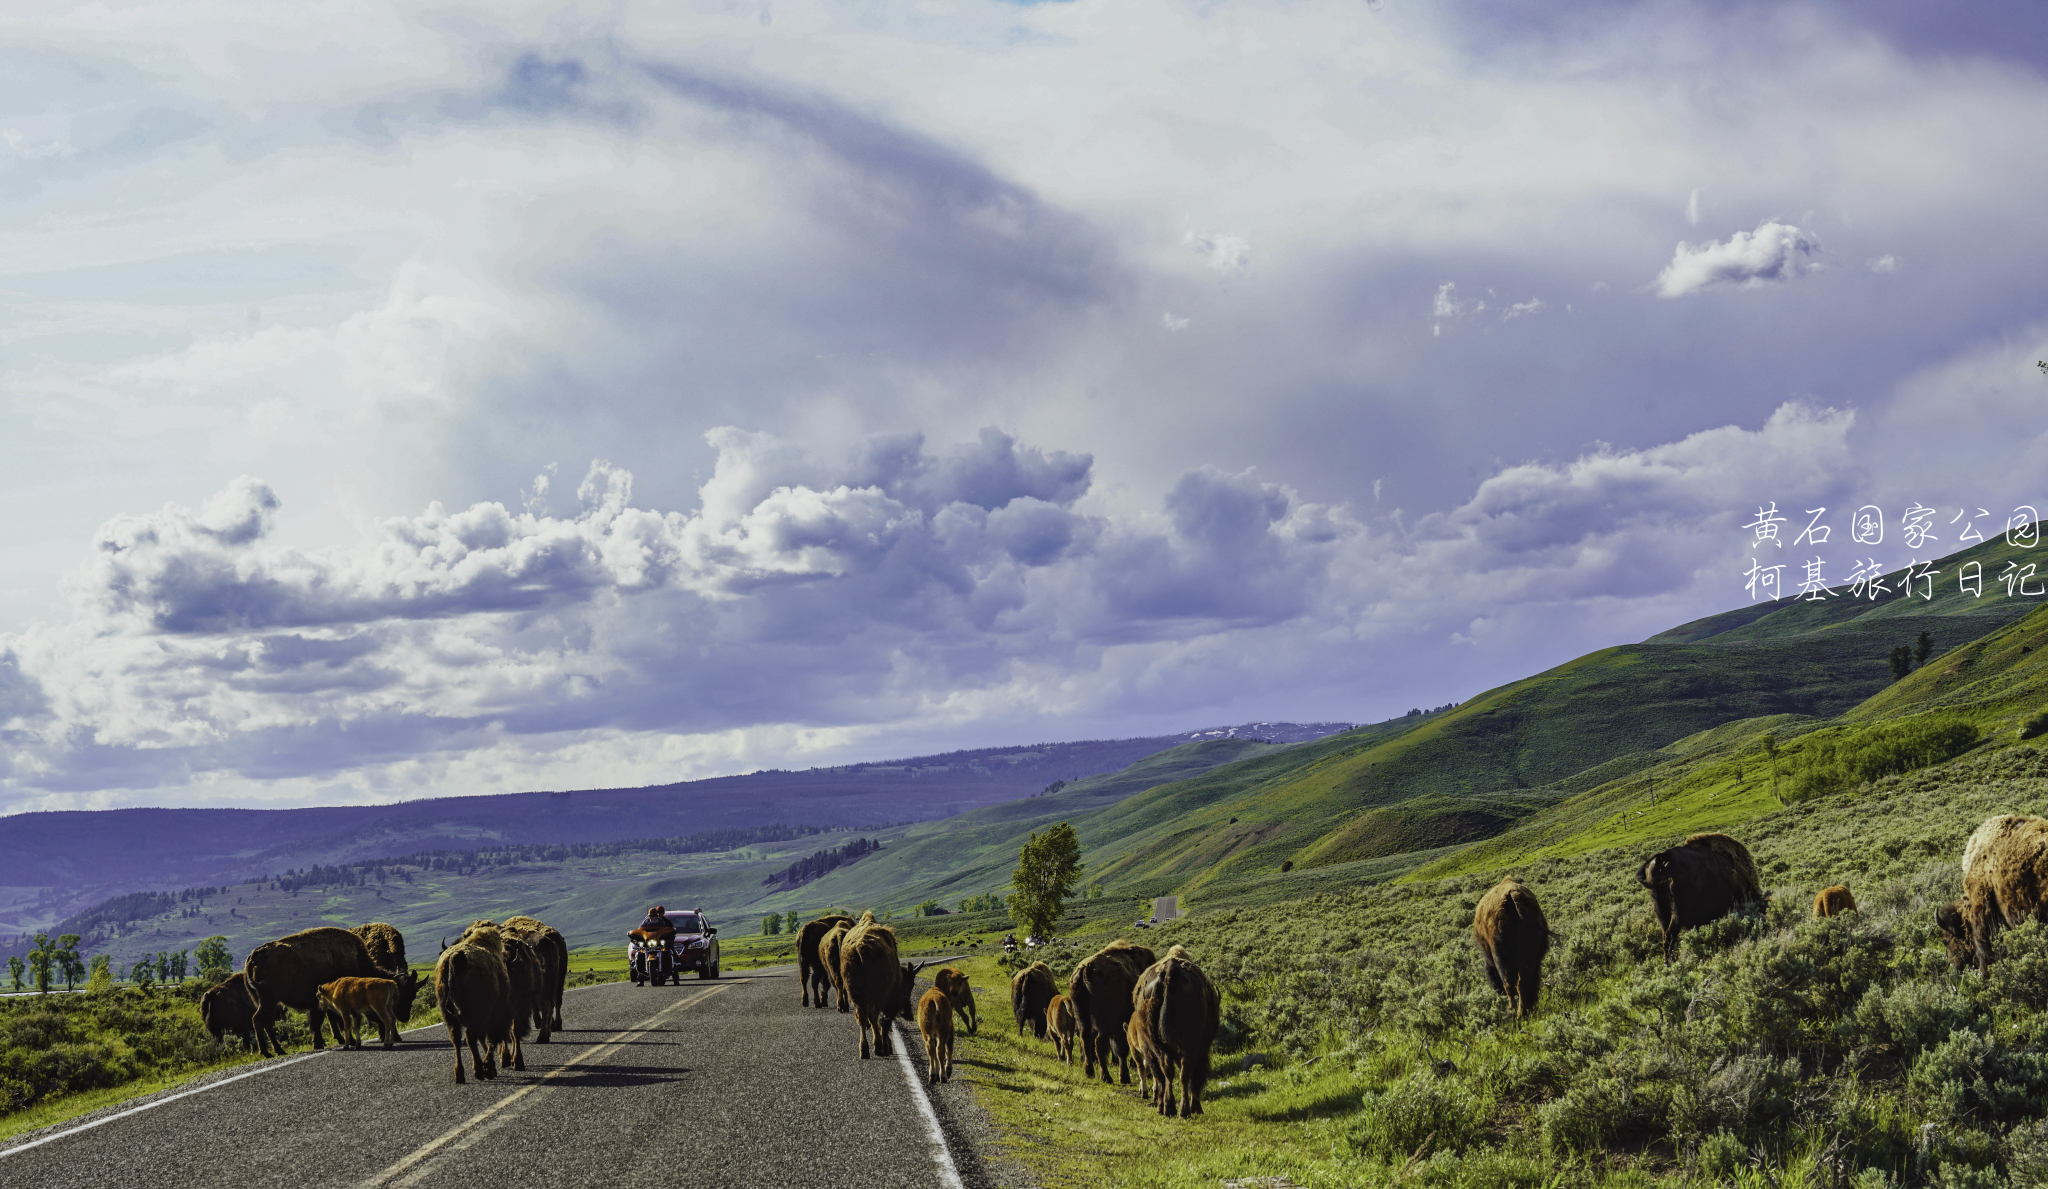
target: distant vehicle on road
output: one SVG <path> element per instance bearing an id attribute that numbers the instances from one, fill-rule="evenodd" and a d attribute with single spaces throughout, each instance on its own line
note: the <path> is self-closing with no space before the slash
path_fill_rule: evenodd
<path id="1" fill-rule="evenodd" d="M 631 977 L 635 985 L 679 982 L 684 971 L 694 970 L 700 979 L 720 978 L 720 958 L 716 927 L 711 926 L 700 910 L 668 910 L 663 914 L 675 930 L 671 935 L 646 935 L 644 930 L 636 929 L 630 938 L 627 952 Z"/>

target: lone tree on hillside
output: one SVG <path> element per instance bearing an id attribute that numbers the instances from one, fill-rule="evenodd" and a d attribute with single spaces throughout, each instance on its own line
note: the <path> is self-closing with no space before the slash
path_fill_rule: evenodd
<path id="1" fill-rule="evenodd" d="M 1900 645 L 1891 649 L 1888 660 L 1894 681 L 1901 679 L 1912 670 L 1912 649 L 1904 645 Z"/>
<path id="2" fill-rule="evenodd" d="M 1033 935 L 1049 938 L 1062 913 L 1065 902 L 1080 879 L 1081 867 L 1078 837 L 1069 823 L 1060 823 L 1041 834 L 1033 832 L 1020 850 L 1019 862 L 1013 873 L 1012 884 L 1016 890 L 1007 900 L 1012 917 Z"/>
<path id="3" fill-rule="evenodd" d="M 1918 636 L 1913 649 L 1913 657 L 1916 667 L 1924 665 L 1931 655 L 1935 643 L 1930 633 L 1922 631 Z"/>

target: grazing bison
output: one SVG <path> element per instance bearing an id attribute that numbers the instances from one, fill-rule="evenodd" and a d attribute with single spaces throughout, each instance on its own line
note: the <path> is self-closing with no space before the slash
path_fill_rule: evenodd
<path id="1" fill-rule="evenodd" d="M 1991 945 L 1996 933 L 2032 918 L 2048 920 L 2048 819 L 2003 814 L 1985 821 L 1969 838 L 1963 855 L 1964 893 L 1962 900 L 1938 910 L 1936 918 L 1956 967 L 1974 959 L 1981 973 L 1986 973 L 1993 957 Z"/>
<path id="2" fill-rule="evenodd" d="M 1033 963 L 1013 976 L 1011 984 L 1011 997 L 1013 1012 L 1019 1035 L 1029 1025 L 1035 1038 L 1044 1040 L 1047 1030 L 1046 1009 L 1054 998 L 1059 997 L 1058 985 L 1047 964 L 1041 961 Z"/>
<path id="3" fill-rule="evenodd" d="M 934 976 L 934 985 L 946 994 L 954 1009 L 966 1026 L 967 1034 L 972 1035 L 978 1032 L 978 1008 L 966 973 L 954 967 L 945 967 Z"/>
<path id="4" fill-rule="evenodd" d="M 1818 892 L 1812 905 L 1815 917 L 1828 917 L 1837 915 L 1857 908 L 1853 895 L 1845 885 L 1835 885 Z"/>
<path id="5" fill-rule="evenodd" d="M 834 984 L 833 965 L 820 955 L 820 943 L 833 928 L 840 925 L 851 926 L 854 919 L 841 915 L 826 915 L 809 922 L 802 927 L 797 946 L 800 983 L 802 988 L 802 1006 L 827 1007 L 829 988 Z"/>
<path id="6" fill-rule="evenodd" d="M 325 1047 L 321 1030 L 327 1016 L 316 1003 L 320 986 L 343 977 L 390 978 L 392 974 L 374 965 L 363 941 L 353 933 L 337 927 L 315 927 L 260 946 L 249 954 L 243 972 L 259 1016 L 267 1009 L 292 1009 L 306 1013 L 315 1050 Z"/>
<path id="7" fill-rule="evenodd" d="M 494 1054 L 514 1042 L 509 977 L 502 954 L 502 941 L 496 929 L 472 929 L 453 946 L 442 949 L 435 970 L 435 993 L 455 1055 L 455 1082 L 465 1082 L 461 1053 L 466 1040 L 478 1079 L 494 1079 L 499 1069 Z"/>
<path id="8" fill-rule="evenodd" d="M 422 981 L 417 973 L 410 969 L 403 936 L 397 928 L 385 922 L 373 922 L 349 930 L 362 939 L 374 965 L 398 986 L 393 1005 L 396 1020 L 402 1024 L 410 1021 Z M 349 1023 L 351 1027 L 360 1027 L 360 1021 L 352 1018 Z"/>
<path id="9" fill-rule="evenodd" d="M 852 1010 L 842 978 L 842 948 L 844 940 L 855 924 L 851 919 L 829 928 L 818 944 L 819 959 L 825 966 L 832 985 L 836 990 L 838 1011 L 844 1013 Z M 863 916 L 871 919 L 871 913 Z"/>
<path id="10" fill-rule="evenodd" d="M 1518 1021 L 1533 1012 L 1538 1004 L 1542 965 L 1550 943 L 1548 924 L 1533 892 L 1509 876 L 1492 888 L 1476 906 L 1472 929 L 1483 956 L 1486 977 L 1494 990 L 1507 996 L 1514 1005 Z"/>
<path id="11" fill-rule="evenodd" d="M 1127 1035 L 1139 1037 L 1138 1051 L 1141 1075 L 1148 1072 L 1157 1080 L 1152 1099 L 1161 1115 L 1187 1117 L 1202 1113 L 1200 1096 L 1208 1081 L 1210 1048 L 1220 1027 L 1220 997 L 1211 982 L 1182 946 L 1174 944 L 1163 957 L 1142 972 L 1134 992 L 1134 1008 Z M 1176 1080 L 1181 1091 L 1177 1103 L 1173 1091 Z"/>
<path id="12" fill-rule="evenodd" d="M 503 926 L 504 931 L 530 944 L 540 963 L 541 989 L 532 1011 L 537 1043 L 548 1043 L 552 1033 L 563 1028 L 561 1014 L 569 957 L 565 938 L 558 930 L 530 916 L 519 915 L 508 918 Z"/>
<path id="13" fill-rule="evenodd" d="M 844 935 L 839 948 L 841 1001 L 850 1000 L 861 1029 L 861 1059 L 874 1055 L 894 1054 L 892 1020 L 898 1017 L 910 1018 L 913 1012 L 911 995 L 916 975 L 924 964 L 906 964 L 899 962 L 896 936 L 891 928 L 874 922 L 871 912 L 864 912 L 858 923 Z"/>
<path id="14" fill-rule="evenodd" d="M 1074 1044 L 1079 1028 L 1078 1018 L 1071 1001 L 1067 996 L 1056 994 L 1046 1009 L 1045 1016 L 1047 1030 L 1054 1045 L 1057 1056 L 1067 1064 L 1071 1064 Z"/>
<path id="15" fill-rule="evenodd" d="M 926 1048 L 929 1082 L 933 1084 L 950 1080 L 955 1033 L 952 1020 L 954 1006 L 946 992 L 935 986 L 924 994 L 917 1006 L 917 1023 Z"/>
<path id="16" fill-rule="evenodd" d="M 377 1020 L 382 1046 L 387 1049 L 394 1047 L 398 1032 L 393 1006 L 398 990 L 396 981 L 380 978 L 342 978 L 319 987 L 317 998 L 320 1008 L 337 1020 L 337 1039 L 345 1048 L 362 1049 L 361 1036 L 357 1020 L 365 1014 Z"/>
<path id="17" fill-rule="evenodd" d="M 282 1009 L 275 1003 L 267 1005 L 260 1011 L 249 993 L 245 973 L 237 972 L 205 993 L 200 1000 L 200 1011 L 204 1028 L 214 1040 L 221 1041 L 230 1033 L 238 1037 L 245 1045 L 255 1045 L 263 1056 L 282 1054 L 283 1050 L 272 1029 L 283 1017 Z"/>
<path id="18" fill-rule="evenodd" d="M 1715 921 L 1738 908 L 1762 903 L 1763 897 L 1753 859 L 1744 844 L 1722 833 L 1697 834 L 1645 861 L 1637 874 L 1639 882 L 1652 894 L 1657 919 L 1662 930 L 1667 963 L 1675 959 L 1680 931 Z"/>
<path id="19" fill-rule="evenodd" d="M 1129 1051 L 1126 1026 L 1133 1009 L 1133 994 L 1140 975 L 1156 961 L 1152 951 L 1118 939 L 1085 960 L 1074 971 L 1068 993 L 1079 1021 L 1084 1061 L 1084 1076 L 1094 1076 L 1098 1062 L 1104 1082 L 1112 1081 L 1108 1064 L 1113 1053 L 1118 1061 L 1121 1084 L 1129 1085 Z"/>

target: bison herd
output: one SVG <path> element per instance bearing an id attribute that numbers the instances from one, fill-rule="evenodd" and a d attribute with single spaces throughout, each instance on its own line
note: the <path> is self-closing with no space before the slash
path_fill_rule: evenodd
<path id="1" fill-rule="evenodd" d="M 1178 944 L 1157 958 L 1151 950 L 1119 939 L 1079 963 L 1063 994 L 1048 965 L 1039 961 L 1017 972 L 1010 983 L 1013 1014 L 1019 1035 L 1028 1027 L 1038 1039 L 1051 1039 L 1058 1057 L 1071 1065 L 1076 1040 L 1081 1044 L 1084 1076 L 1111 1082 L 1112 1058 L 1122 1085 L 1131 1085 L 1130 1065 L 1137 1064 L 1141 1086 L 1161 1115 L 1187 1117 L 1202 1113 L 1200 1097 L 1209 1075 L 1209 1052 L 1220 1025 L 1220 997 L 1209 979 Z"/>
<path id="2" fill-rule="evenodd" d="M 403 935 L 392 925 L 379 922 L 354 928 L 316 927 L 256 947 L 240 971 L 207 992 L 199 1004 L 204 1027 L 217 1041 L 232 1033 L 267 1056 L 284 1052 L 273 1030 L 288 1009 L 305 1013 L 316 1051 L 324 1047 L 323 1028 L 331 1025 L 338 1044 L 361 1049 L 362 1020 L 374 1019 L 383 1048 L 394 1046 L 399 1023 L 410 1021 L 421 979 L 409 967 Z M 524 1070 L 520 1044 L 531 1031 L 542 1044 L 562 1027 L 561 1010 L 568 960 L 567 942 L 559 931 L 530 916 L 514 916 L 502 923 L 477 920 L 451 946 L 444 942 L 434 973 L 434 993 L 455 1054 L 455 1081 L 465 1081 L 462 1052 L 466 1041 L 477 1077 L 492 1078 L 500 1067 Z"/>

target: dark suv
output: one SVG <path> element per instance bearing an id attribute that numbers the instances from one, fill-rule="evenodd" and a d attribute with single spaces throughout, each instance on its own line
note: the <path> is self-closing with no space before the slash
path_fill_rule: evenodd
<path id="1" fill-rule="evenodd" d="M 720 978 L 719 944 L 716 939 L 717 929 L 710 925 L 700 910 L 670 910 L 664 914 L 677 931 L 665 945 L 658 941 L 644 942 L 637 940 L 629 941 L 628 956 L 632 981 L 637 985 L 679 981 L 683 972 L 695 969 L 700 979 Z"/>

